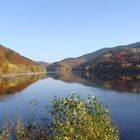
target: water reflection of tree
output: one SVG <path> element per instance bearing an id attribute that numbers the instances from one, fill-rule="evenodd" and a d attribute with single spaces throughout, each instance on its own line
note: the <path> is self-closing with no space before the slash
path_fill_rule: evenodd
<path id="1" fill-rule="evenodd" d="M 35 75 L 25 75 L 14 77 L 0 78 L 0 96 L 10 94 L 14 94 L 14 93 L 22 91 L 24 89 L 33 83 L 39 80 L 40 79 L 44 78 L 46 75 L 44 74 L 39 74 Z"/>
<path id="2" fill-rule="evenodd" d="M 140 75 L 97 75 L 86 73 L 85 74 L 83 73 L 82 77 L 91 81 L 91 82 L 93 81 L 106 88 L 113 89 L 119 91 L 129 92 L 133 92 L 137 93 L 140 92 Z"/>
<path id="3" fill-rule="evenodd" d="M 74 82 L 83 84 L 88 86 L 97 87 L 102 87 L 119 91 L 124 92 L 133 92 L 137 93 L 140 92 L 140 75 L 95 75 L 92 73 L 87 72 L 83 73 L 78 73 L 79 72 L 75 73 L 52 73 L 47 75 L 53 78 L 53 79 L 60 80 L 70 83 L 74 83 Z"/>

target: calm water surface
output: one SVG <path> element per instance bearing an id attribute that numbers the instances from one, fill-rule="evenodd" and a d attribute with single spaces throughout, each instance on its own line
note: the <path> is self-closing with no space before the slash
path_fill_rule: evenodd
<path id="1" fill-rule="evenodd" d="M 101 99 L 104 105 L 109 105 L 111 109 L 112 113 L 112 118 L 118 125 L 120 129 L 121 140 L 140 140 L 140 81 L 139 76 L 132 77 L 128 76 L 120 76 L 122 77 L 117 76 L 113 77 L 109 76 L 104 77 L 100 76 L 95 76 L 91 74 L 64 74 L 50 73 L 46 75 L 35 75 L 23 76 L 4 78 L 0 78 L 0 112 L 1 122 L 5 117 L 10 118 L 10 120 L 14 119 L 16 112 L 20 112 L 25 120 L 27 118 L 30 116 L 31 107 L 29 101 L 37 99 L 38 105 L 36 108 L 36 121 L 41 117 L 45 115 L 44 111 L 45 105 L 49 105 L 52 97 L 54 97 L 54 93 L 59 96 L 63 97 L 73 92 L 80 94 L 85 98 L 91 93 L 91 89 L 94 89 L 96 91 L 96 95 Z"/>

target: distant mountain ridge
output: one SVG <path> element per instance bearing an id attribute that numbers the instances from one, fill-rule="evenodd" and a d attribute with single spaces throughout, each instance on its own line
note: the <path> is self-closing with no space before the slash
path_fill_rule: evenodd
<path id="1" fill-rule="evenodd" d="M 47 67 L 50 63 L 42 61 L 39 61 L 37 62 L 40 66 Z"/>
<path id="2" fill-rule="evenodd" d="M 2 45 L 0 45 L 0 75 L 3 74 L 11 74 L 24 73 L 41 72 L 45 71 L 45 68 L 40 66 L 41 65 L 39 65 L 34 61 L 23 56 L 22 56 L 18 53 L 10 49 L 5 47 Z"/>
<path id="3" fill-rule="evenodd" d="M 98 62 L 99 64 L 99 60 L 103 58 L 102 57 L 111 51 L 116 51 L 117 54 L 121 53 L 121 51 L 125 51 L 125 50 L 122 49 L 127 49 L 128 47 L 129 51 L 126 51 L 127 52 L 123 55 L 126 55 L 127 53 L 131 53 L 133 52 L 133 55 L 138 55 L 140 54 L 133 51 L 130 50 L 133 49 L 137 48 L 137 51 L 140 47 L 140 42 L 135 42 L 137 43 L 134 43 L 126 45 L 121 45 L 110 48 L 104 48 L 91 53 L 86 54 L 76 58 L 69 58 L 62 60 L 58 62 L 53 63 L 47 66 L 47 70 L 50 71 L 57 71 L 64 72 L 76 70 L 78 71 L 81 70 L 87 70 L 89 66 L 95 67 L 91 64 Z M 119 61 L 119 60 L 120 59 L 116 60 Z M 131 56 L 132 58 L 132 55 Z"/>
<path id="4" fill-rule="evenodd" d="M 109 48 L 106 48 L 102 49 L 92 53 L 86 54 L 76 58 L 67 58 L 58 62 L 53 63 L 47 66 L 47 70 L 50 71 L 60 71 L 62 72 L 67 71 L 71 71 L 73 67 L 74 67 L 81 64 L 89 61 L 96 58 L 101 55 L 109 51 L 111 49 Z"/>

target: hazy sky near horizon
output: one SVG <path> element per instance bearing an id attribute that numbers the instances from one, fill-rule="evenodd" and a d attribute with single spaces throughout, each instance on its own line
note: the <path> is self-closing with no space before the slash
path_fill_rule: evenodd
<path id="1" fill-rule="evenodd" d="M 0 43 L 20 53 L 25 56 L 30 58 L 34 60 L 40 60 L 49 62 L 53 62 L 68 57 L 74 57 L 79 56 L 83 54 L 92 52 L 105 47 L 110 47 L 122 44 L 127 44 L 135 42 L 140 41 L 140 0 L 0 0 Z"/>

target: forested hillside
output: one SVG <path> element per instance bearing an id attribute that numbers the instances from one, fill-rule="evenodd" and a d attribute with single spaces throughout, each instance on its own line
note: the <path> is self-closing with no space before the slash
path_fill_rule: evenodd
<path id="1" fill-rule="evenodd" d="M 42 72 L 46 70 L 44 69 L 46 68 L 42 67 L 35 62 L 23 56 L 22 56 L 18 53 L 12 50 L 1 45 L 0 46 L 0 74 L 10 74 L 25 73 L 38 72 Z"/>
<path id="2" fill-rule="evenodd" d="M 73 68 L 73 70 L 94 72 L 99 73 L 103 73 L 107 74 L 116 72 L 119 73 L 127 73 L 140 72 L 140 48 L 116 48 L 95 59 L 88 62 L 82 64 L 78 66 Z"/>
<path id="3" fill-rule="evenodd" d="M 69 58 L 62 60 L 58 62 L 53 63 L 47 66 L 47 70 L 50 71 L 57 71 L 64 72 L 71 71 L 73 68 L 74 67 L 86 62 L 87 62 L 96 58 L 102 55 L 110 50 L 110 48 L 103 48 L 103 49 L 87 54 L 81 56 L 76 58 Z"/>
<path id="4" fill-rule="evenodd" d="M 87 54 L 81 56 L 76 58 L 68 58 L 63 60 L 59 62 L 56 62 L 47 66 L 47 70 L 50 71 L 58 71 L 62 72 L 73 71 L 86 71 L 100 73 L 111 73 L 115 72 L 119 73 L 132 72 L 140 72 L 140 42 L 136 42 L 136 43 L 126 45 L 122 45 L 110 48 L 104 48 L 94 52 Z"/>

